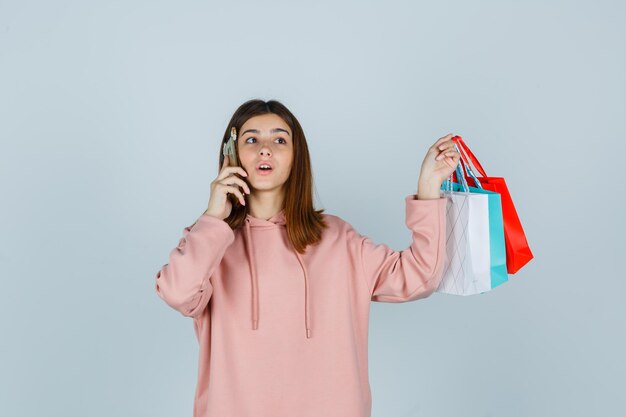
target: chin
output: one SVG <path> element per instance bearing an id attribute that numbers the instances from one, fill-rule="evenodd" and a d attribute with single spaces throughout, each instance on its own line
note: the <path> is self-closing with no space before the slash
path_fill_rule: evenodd
<path id="1" fill-rule="evenodd" d="M 255 181 L 251 184 L 251 188 L 258 191 L 268 191 L 276 189 L 280 189 L 284 187 L 285 183 L 285 182 L 280 183 L 272 181 L 273 182 L 260 180 L 259 181 Z"/>

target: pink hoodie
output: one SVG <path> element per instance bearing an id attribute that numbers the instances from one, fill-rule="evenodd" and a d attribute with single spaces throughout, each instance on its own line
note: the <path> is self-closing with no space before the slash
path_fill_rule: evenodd
<path id="1" fill-rule="evenodd" d="M 308 246 L 305 255 L 298 254 L 288 242 L 284 209 L 268 220 L 247 216 L 243 229 L 232 230 L 225 221 L 203 214 L 192 227 L 185 228 L 178 246 L 170 252 L 169 260 L 156 275 L 156 292 L 167 304 L 185 316 L 192 317 L 199 346 L 199 367 L 193 417 L 371 417 L 371 395 L 368 374 L 368 328 L 370 301 L 400 303 L 427 297 L 436 289 L 443 274 L 446 230 L 445 215 L 447 199 L 417 200 L 413 194 L 405 197 L 407 226 L 412 232 L 412 243 L 404 251 L 394 251 L 384 244 L 375 244 L 338 216 L 322 214 L 330 227 L 324 230 L 322 242 Z"/>

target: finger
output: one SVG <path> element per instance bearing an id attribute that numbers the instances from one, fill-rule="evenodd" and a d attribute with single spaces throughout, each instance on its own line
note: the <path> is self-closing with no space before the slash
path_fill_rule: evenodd
<path id="1" fill-rule="evenodd" d="M 245 199 L 242 193 L 241 192 L 237 187 L 233 186 L 224 186 L 224 190 L 228 193 L 230 193 L 236 195 L 242 205 L 245 205 Z"/>
<path id="2" fill-rule="evenodd" d="M 455 135 L 451 133 L 447 135 L 438 139 L 433 146 L 433 148 L 435 148 L 439 146 L 443 142 L 448 140 L 454 136 Z"/>
<path id="3" fill-rule="evenodd" d="M 230 166 L 230 159 L 228 155 L 224 155 L 223 161 L 222 165 L 221 170 L 222 172 L 225 168 Z"/>
<path id="4" fill-rule="evenodd" d="M 245 189 L 247 194 L 250 194 L 250 190 L 247 183 L 243 180 L 237 177 L 233 176 L 229 177 L 227 177 L 220 181 L 224 185 L 231 185 L 238 184 L 244 189 Z"/>
<path id="5" fill-rule="evenodd" d="M 442 150 L 452 148 L 450 149 L 454 149 L 455 145 L 455 142 L 451 140 L 447 140 L 449 141 L 444 142 L 438 146 L 438 149 Z"/>
<path id="6" fill-rule="evenodd" d="M 452 150 L 450 151 L 446 151 L 442 152 L 438 155 L 436 159 L 442 159 L 445 157 L 460 157 L 460 154 L 456 151 Z"/>
<path id="7" fill-rule="evenodd" d="M 445 157 L 451 157 L 456 158 L 456 157 L 460 158 L 460 154 L 456 151 L 445 151 L 447 152 L 442 152 L 434 159 L 439 160 L 440 160 L 444 158 Z"/>
<path id="8" fill-rule="evenodd" d="M 238 173 L 243 176 L 247 177 L 247 173 L 242 167 L 236 166 L 225 166 L 219 174 L 217 178 L 219 180 L 226 178 L 232 174 Z"/>
<path id="9" fill-rule="evenodd" d="M 450 166 L 456 169 L 459 164 L 460 158 L 454 157 L 450 158 L 447 158 L 444 162 Z"/>
<path id="10" fill-rule="evenodd" d="M 227 160 L 229 159 L 228 156 L 224 156 L 223 159 L 221 166 L 218 173 L 218 178 L 220 178 L 220 177 L 228 165 L 229 161 Z"/>
<path id="11" fill-rule="evenodd" d="M 247 176 L 247 172 L 240 166 L 234 165 L 230 166 L 230 157 L 225 155 L 223 161 L 222 170 L 224 170 L 227 168 L 231 168 L 236 171 L 240 171 L 238 172 L 242 174 L 241 175 Z M 228 171 L 226 172 L 232 173 L 232 171 Z"/>

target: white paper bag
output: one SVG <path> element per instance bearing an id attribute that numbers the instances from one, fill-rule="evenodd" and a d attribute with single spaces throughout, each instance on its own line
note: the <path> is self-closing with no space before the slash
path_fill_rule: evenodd
<path id="1" fill-rule="evenodd" d="M 484 194 L 456 191 L 445 191 L 440 195 L 447 199 L 446 216 L 447 237 L 446 244 L 447 258 L 444 268 L 443 278 L 436 292 L 459 295 L 470 295 L 477 294 L 491 290 L 489 213 L 488 196 Z"/>

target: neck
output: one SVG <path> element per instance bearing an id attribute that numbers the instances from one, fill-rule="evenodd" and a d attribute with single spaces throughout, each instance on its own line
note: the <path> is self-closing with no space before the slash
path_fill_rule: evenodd
<path id="1" fill-rule="evenodd" d="M 273 191 L 264 191 L 254 190 L 247 198 L 246 202 L 249 206 L 248 213 L 253 217 L 266 220 L 272 217 L 276 214 L 283 208 L 284 194 Z"/>

